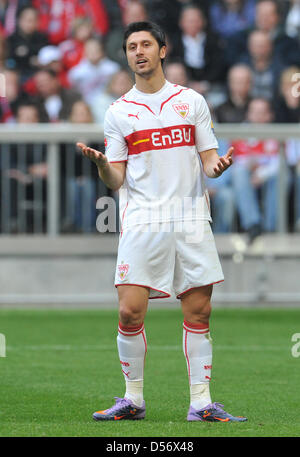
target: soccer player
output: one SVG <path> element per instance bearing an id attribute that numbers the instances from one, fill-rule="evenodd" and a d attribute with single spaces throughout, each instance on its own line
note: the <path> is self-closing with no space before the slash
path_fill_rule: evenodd
<path id="1" fill-rule="evenodd" d="M 121 229 L 115 280 L 119 301 L 119 324 L 117 342 L 120 361 L 126 384 L 125 398 L 117 398 L 113 407 L 93 413 L 94 420 L 110 420 L 143 419 L 145 415 L 145 404 L 143 396 L 143 373 L 147 346 L 144 322 L 149 299 L 169 297 L 173 289 L 181 303 L 183 314 L 183 348 L 187 364 L 191 400 L 187 421 L 243 421 L 247 418 L 236 417 L 226 412 L 220 403 L 212 402 L 209 387 L 212 364 L 212 343 L 209 331 L 209 323 L 213 284 L 224 280 L 210 225 L 209 199 L 203 183 L 203 173 L 212 178 L 220 176 L 232 163 L 232 148 L 221 158 L 217 152 L 218 145 L 212 127 L 210 112 L 204 98 L 193 90 L 166 81 L 162 64 L 166 54 L 165 34 L 157 25 L 149 22 L 134 22 L 125 29 L 123 46 L 130 69 L 135 73 L 135 84 L 133 88 L 110 106 L 106 114 L 104 127 L 105 143 L 105 153 L 92 149 L 81 143 L 77 143 L 84 155 L 97 165 L 99 176 L 109 188 L 120 191 L 120 203 Z"/>

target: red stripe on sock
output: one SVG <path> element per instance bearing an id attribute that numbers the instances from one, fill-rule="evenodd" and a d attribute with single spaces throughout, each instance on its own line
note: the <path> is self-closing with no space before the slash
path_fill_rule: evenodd
<path id="1" fill-rule="evenodd" d="M 120 323 L 122 322 L 119 322 L 119 326 L 118 329 L 119 333 L 120 333 L 126 336 L 135 336 L 139 334 L 144 331 L 144 323 L 140 324 L 142 325 L 134 326 L 125 326 Z"/>
<path id="2" fill-rule="evenodd" d="M 120 323 L 122 322 L 119 322 L 119 328 L 124 331 L 129 332 L 135 332 L 139 330 L 143 327 L 144 323 L 141 324 L 137 326 L 125 326 Z"/>
<path id="3" fill-rule="evenodd" d="M 185 320 L 184 321 L 184 325 L 188 328 L 196 330 L 200 330 L 209 329 L 209 323 L 205 324 L 201 323 L 197 324 L 190 323 L 189 321 Z"/>
<path id="4" fill-rule="evenodd" d="M 144 379 L 144 374 L 145 362 L 147 351 L 147 342 L 144 330 L 143 328 L 142 335 L 144 341 L 145 349 L 144 361 L 143 370 L 143 377 Z"/>
<path id="5" fill-rule="evenodd" d="M 188 370 L 188 374 L 189 384 L 191 385 L 190 368 L 190 364 L 188 355 L 187 346 L 187 341 L 188 333 L 186 330 L 185 334 L 184 351 L 187 363 Z"/>

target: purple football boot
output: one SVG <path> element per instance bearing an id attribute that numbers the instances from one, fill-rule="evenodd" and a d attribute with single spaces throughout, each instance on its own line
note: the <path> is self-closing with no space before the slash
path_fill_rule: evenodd
<path id="1" fill-rule="evenodd" d="M 242 422 L 247 421 L 247 417 L 237 416 L 233 416 L 223 410 L 223 405 L 219 403 L 214 402 L 199 410 L 195 410 L 191 405 L 190 407 L 187 418 L 188 421 L 197 421 L 218 422 Z"/>
<path id="2" fill-rule="evenodd" d="M 93 414 L 93 418 L 98 421 L 119 420 L 137 420 L 145 418 L 145 403 L 144 401 L 142 407 L 139 407 L 129 400 L 130 399 L 114 397 L 116 401 L 115 400 L 115 405 L 108 409 L 100 411 L 98 411 Z"/>

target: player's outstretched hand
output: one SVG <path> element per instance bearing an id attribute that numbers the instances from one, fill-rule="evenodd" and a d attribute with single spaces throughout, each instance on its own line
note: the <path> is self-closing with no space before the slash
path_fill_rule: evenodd
<path id="1" fill-rule="evenodd" d="M 81 149 L 84 156 L 88 158 L 95 163 L 98 167 L 103 168 L 107 165 L 108 162 L 106 157 L 103 153 L 99 151 L 89 147 L 82 143 L 78 142 L 76 145 Z"/>
<path id="2" fill-rule="evenodd" d="M 233 162 L 232 156 L 234 149 L 233 147 L 230 147 L 225 155 L 220 157 L 219 158 L 213 169 L 214 172 L 216 177 L 220 176 L 226 169 L 230 167 Z"/>

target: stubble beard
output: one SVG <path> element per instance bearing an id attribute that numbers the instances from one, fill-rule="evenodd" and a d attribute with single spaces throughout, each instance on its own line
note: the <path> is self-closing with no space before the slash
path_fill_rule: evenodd
<path id="1" fill-rule="evenodd" d="M 140 69 L 136 68 L 133 70 L 134 74 L 144 79 L 149 79 L 153 76 L 155 75 L 159 68 L 159 61 L 155 66 L 155 63 L 152 63 L 153 66 L 147 70 L 142 70 L 144 69 L 138 70 Z"/>
<path id="2" fill-rule="evenodd" d="M 134 71 L 135 75 L 139 76 L 140 78 L 149 79 L 155 73 L 155 69 L 151 68 L 151 69 L 145 71 L 141 70 L 138 70 Z"/>

